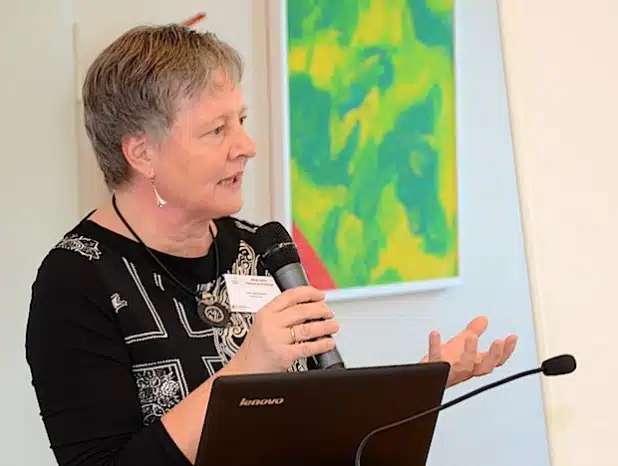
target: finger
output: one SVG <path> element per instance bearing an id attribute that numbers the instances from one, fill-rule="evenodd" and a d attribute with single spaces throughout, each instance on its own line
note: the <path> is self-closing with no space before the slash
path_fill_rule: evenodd
<path id="1" fill-rule="evenodd" d="M 339 331 L 339 323 L 333 319 L 329 319 L 331 320 L 316 321 L 304 323 L 290 327 L 293 329 L 296 342 L 301 342 L 318 339 L 323 337 L 333 335 Z"/>
<path id="2" fill-rule="evenodd" d="M 441 347 L 441 336 L 438 331 L 434 331 L 430 333 L 429 338 L 428 362 L 438 362 L 442 360 Z"/>
<path id="3" fill-rule="evenodd" d="M 467 324 L 466 330 L 471 332 L 479 338 L 486 330 L 488 326 L 488 319 L 484 316 L 479 316 L 474 319 Z"/>
<path id="4" fill-rule="evenodd" d="M 498 367 L 501 366 L 510 358 L 514 351 L 518 340 L 517 336 L 512 335 L 506 338 L 501 357 L 497 365 Z"/>
<path id="5" fill-rule="evenodd" d="M 325 293 L 322 291 L 310 286 L 302 286 L 287 290 L 274 298 L 274 299 L 265 307 L 274 312 L 279 312 L 296 305 L 302 303 L 316 302 L 323 301 L 325 297 Z"/>
<path id="6" fill-rule="evenodd" d="M 458 365 L 464 370 L 471 371 L 474 367 L 476 361 L 477 353 L 478 340 L 475 336 L 469 335 L 465 342 L 463 355 L 462 354 Z"/>
<path id="7" fill-rule="evenodd" d="M 478 352 L 476 356 L 475 364 L 480 364 L 486 356 L 487 356 L 488 352 Z"/>
<path id="8" fill-rule="evenodd" d="M 288 327 L 300 324 L 308 321 L 324 319 L 331 319 L 334 317 L 334 313 L 324 301 L 299 304 L 280 311 L 281 322 L 284 327 Z"/>
<path id="9" fill-rule="evenodd" d="M 482 360 L 475 365 L 474 374 L 478 376 L 482 375 L 486 375 L 492 372 L 499 362 L 502 356 L 505 342 L 501 340 L 495 340 L 490 347 L 489 351 L 485 354 Z"/>
<path id="10" fill-rule="evenodd" d="M 291 346 L 295 359 L 306 358 L 333 350 L 335 347 L 335 340 L 330 337 L 326 337 L 313 341 L 306 341 L 296 345 Z"/>

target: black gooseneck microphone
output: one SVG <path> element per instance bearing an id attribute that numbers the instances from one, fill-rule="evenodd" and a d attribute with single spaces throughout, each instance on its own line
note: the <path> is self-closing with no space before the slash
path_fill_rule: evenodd
<path id="1" fill-rule="evenodd" d="M 281 223 L 273 221 L 260 226 L 257 230 L 255 236 L 256 251 L 259 255 L 265 268 L 273 277 L 279 289 L 283 291 L 301 286 L 310 285 L 302 266 L 297 248 L 290 235 Z M 327 369 L 346 368 L 339 352 L 336 347 L 332 350 L 316 356 L 321 369 Z"/>
<path id="2" fill-rule="evenodd" d="M 521 372 L 499 380 L 481 387 L 448 402 L 412 416 L 394 422 L 377 428 L 368 433 L 361 441 L 356 451 L 355 462 L 355 466 L 361 466 L 361 459 L 365 446 L 372 437 L 377 434 L 416 420 L 423 417 L 443 410 L 466 400 L 472 397 L 491 389 L 510 382 L 520 378 L 542 372 L 545 376 L 555 376 L 567 374 L 573 372 L 576 368 L 576 360 L 572 355 L 564 354 L 545 360 L 540 367 Z"/>

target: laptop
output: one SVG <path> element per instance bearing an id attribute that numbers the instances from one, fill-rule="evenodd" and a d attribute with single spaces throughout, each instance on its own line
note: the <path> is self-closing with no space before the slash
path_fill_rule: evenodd
<path id="1" fill-rule="evenodd" d="M 378 367 L 290 372 L 275 374 L 241 375 L 219 377 L 214 382 L 198 449 L 196 466 L 226 465 L 232 466 L 354 466 L 357 448 L 364 436 L 377 427 L 417 414 L 441 404 L 450 366 L 445 363 L 429 363 Z M 417 420 L 377 434 L 365 445 L 361 466 L 425 466 L 437 420 L 437 412 Z"/>

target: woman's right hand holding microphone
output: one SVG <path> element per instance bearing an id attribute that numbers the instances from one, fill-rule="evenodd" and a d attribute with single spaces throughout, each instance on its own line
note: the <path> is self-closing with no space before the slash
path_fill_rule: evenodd
<path id="1" fill-rule="evenodd" d="M 339 324 L 334 318 L 334 314 L 324 301 L 325 293 L 310 286 L 303 286 L 284 291 L 256 313 L 254 321 L 237 353 L 221 372 L 226 373 L 245 374 L 254 373 L 283 372 L 293 365 L 296 360 L 309 357 L 330 351 L 335 347 L 335 341 L 331 336 L 339 331 Z"/>

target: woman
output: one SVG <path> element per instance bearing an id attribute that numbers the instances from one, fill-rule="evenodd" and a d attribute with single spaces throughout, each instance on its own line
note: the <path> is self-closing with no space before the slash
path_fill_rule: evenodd
<path id="1" fill-rule="evenodd" d="M 83 89 L 86 128 L 112 198 L 73 228 L 44 259 L 34 283 L 27 334 L 27 355 L 43 420 L 59 465 L 187 465 L 193 463 L 213 380 L 221 375 L 306 370 L 315 367 L 312 356 L 333 349 L 338 325 L 321 292 L 308 286 L 283 293 L 255 314 L 231 313 L 223 273 L 263 275 L 253 244 L 256 226 L 232 217 L 242 206 L 241 185 L 246 164 L 255 154 L 255 145 L 242 127 L 247 115 L 239 85 L 243 67 L 238 53 L 211 34 L 201 34 L 179 26 L 135 28 L 119 38 L 99 55 L 87 73 Z M 488 353 L 476 353 L 476 342 L 487 324 L 481 317 L 443 346 L 436 331 L 431 336 L 427 360 L 447 360 L 452 364 L 449 385 L 489 372 L 508 358 L 515 347 L 515 337 L 493 343 Z"/>

